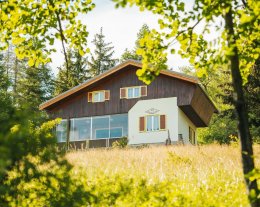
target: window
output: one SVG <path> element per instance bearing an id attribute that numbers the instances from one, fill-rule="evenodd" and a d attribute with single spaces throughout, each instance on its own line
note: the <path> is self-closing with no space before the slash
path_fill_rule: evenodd
<path id="1" fill-rule="evenodd" d="M 77 141 L 90 139 L 91 133 L 91 118 L 74 118 L 76 119 L 71 119 L 71 124 L 70 137 L 70 141 Z"/>
<path id="2" fill-rule="evenodd" d="M 140 87 L 133 87 L 131 88 L 127 88 L 127 92 L 128 98 L 136 98 L 140 97 Z"/>
<path id="3" fill-rule="evenodd" d="M 62 120 L 60 124 L 57 125 L 56 130 L 57 141 L 60 142 L 66 142 L 67 132 L 67 120 Z"/>
<path id="4" fill-rule="evenodd" d="M 149 116 L 141 117 L 140 116 L 139 123 L 139 131 L 142 132 L 146 131 L 147 132 L 154 131 L 165 130 L 166 128 L 165 119 L 165 115 L 147 115 Z"/>
<path id="5" fill-rule="evenodd" d="M 123 136 L 123 128 L 111 128 L 110 131 L 110 138 L 119 138 Z"/>
<path id="6" fill-rule="evenodd" d="M 100 116 L 102 117 L 93 117 L 92 120 L 92 129 L 93 137 L 94 139 L 109 138 L 109 116 L 102 116 L 104 117 Z"/>
<path id="7" fill-rule="evenodd" d="M 147 96 L 147 86 L 135 86 L 133 87 L 128 87 L 120 88 L 120 97 L 121 99 L 125 98 L 127 99 L 138 98 L 143 96 Z"/>
<path id="8" fill-rule="evenodd" d="M 119 138 L 128 135 L 128 114 L 114 114 L 116 115 L 98 116 L 92 117 L 76 118 L 70 119 L 70 132 L 69 137 L 70 141 L 79 141 L 91 139 L 100 139 Z M 58 142 L 66 142 L 67 138 L 67 128 L 68 120 L 62 120 L 62 122 L 56 127 L 56 131 Z"/>
<path id="9" fill-rule="evenodd" d="M 110 98 L 110 91 L 108 90 L 104 90 L 100 91 L 96 91 L 90 92 L 88 94 L 88 102 L 94 102 L 92 103 L 99 102 L 104 102 L 105 100 L 109 100 Z"/>

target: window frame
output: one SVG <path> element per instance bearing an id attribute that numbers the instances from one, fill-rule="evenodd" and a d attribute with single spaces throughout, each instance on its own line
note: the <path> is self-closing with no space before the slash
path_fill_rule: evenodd
<path id="1" fill-rule="evenodd" d="M 96 91 L 88 92 L 88 102 L 95 103 L 100 103 L 104 102 L 108 100 L 110 100 L 110 90 L 98 90 Z M 98 101 L 95 101 L 95 94 L 99 94 L 98 97 Z M 103 99 L 101 99 L 101 93 L 103 93 Z M 106 99 L 106 92 L 108 96 Z"/>
<path id="2" fill-rule="evenodd" d="M 139 131 L 140 133 L 145 132 L 152 132 L 165 131 L 167 130 L 166 123 L 166 115 L 164 114 L 151 114 L 143 116 L 139 117 Z M 152 130 L 147 130 L 147 125 L 148 121 L 147 119 L 148 117 L 152 117 Z M 158 129 L 155 130 L 154 127 L 154 120 L 155 120 L 154 118 L 155 116 L 158 117 Z M 144 119 L 144 130 L 141 130 L 140 123 L 140 119 L 143 117 Z M 164 122 L 165 128 L 161 128 L 161 117 L 164 116 Z"/>
<path id="3" fill-rule="evenodd" d="M 120 95 L 120 99 L 133 99 L 142 97 L 147 96 L 147 86 L 145 85 L 141 85 L 143 86 L 133 86 L 120 88 Z M 132 89 L 132 93 L 133 97 L 129 97 L 129 90 Z M 142 95 L 142 87 L 145 87 L 145 95 Z M 138 96 L 135 96 L 135 89 L 138 89 Z M 123 98 L 121 94 L 123 93 L 121 91 L 124 90 L 125 90 L 125 95 Z"/>

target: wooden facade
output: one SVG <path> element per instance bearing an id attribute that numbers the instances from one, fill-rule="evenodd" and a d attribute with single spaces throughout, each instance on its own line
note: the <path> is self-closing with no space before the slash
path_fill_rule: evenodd
<path id="1" fill-rule="evenodd" d="M 45 110 L 54 117 L 60 117 L 64 119 L 72 118 L 87 117 L 103 115 L 119 114 L 126 113 L 136 104 L 138 100 L 153 99 L 172 97 L 177 97 L 177 104 L 191 121 L 198 127 L 203 127 L 207 126 L 213 113 L 217 111 L 215 107 L 203 90 L 196 79 L 184 75 L 180 75 L 181 78 L 178 78 L 178 73 L 166 71 L 168 72 L 162 71 L 161 73 L 151 84 L 147 86 L 147 96 L 131 99 L 120 99 L 120 88 L 127 87 L 144 85 L 144 83 L 140 81 L 136 75 L 136 70 L 140 68 L 140 64 L 134 64 L 130 63 L 123 65 L 123 67 L 118 69 L 114 69 L 114 72 L 105 76 L 96 78 L 96 81 L 90 80 L 91 84 L 85 83 L 86 86 L 83 85 L 61 95 L 55 99 L 55 98 L 41 105 L 40 108 Z M 88 102 L 88 92 L 97 91 L 100 90 L 110 90 L 110 100 L 96 103 Z"/>

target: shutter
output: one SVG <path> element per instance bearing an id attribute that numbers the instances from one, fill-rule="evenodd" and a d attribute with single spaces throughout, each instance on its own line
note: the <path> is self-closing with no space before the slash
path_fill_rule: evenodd
<path id="1" fill-rule="evenodd" d="M 147 86 L 141 86 L 141 96 L 147 96 Z"/>
<path id="2" fill-rule="evenodd" d="M 139 120 L 139 131 L 141 132 L 145 131 L 145 117 L 140 117 Z"/>
<path id="3" fill-rule="evenodd" d="M 111 91 L 107 90 L 105 92 L 105 100 L 110 100 L 110 92 Z"/>
<path id="4" fill-rule="evenodd" d="M 126 88 L 120 88 L 120 99 L 126 98 Z"/>
<path id="5" fill-rule="evenodd" d="M 166 117 L 165 115 L 160 115 L 160 129 L 162 130 L 166 129 L 166 119 L 165 121 Z"/>
<path id="6" fill-rule="evenodd" d="M 88 102 L 92 102 L 92 98 L 93 96 L 92 92 L 89 92 L 88 95 Z"/>

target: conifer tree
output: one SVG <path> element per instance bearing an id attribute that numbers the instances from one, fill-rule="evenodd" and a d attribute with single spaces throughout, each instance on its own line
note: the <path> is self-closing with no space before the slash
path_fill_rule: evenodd
<path id="1" fill-rule="evenodd" d="M 91 42 L 94 44 L 95 48 L 93 53 L 91 53 L 90 61 L 88 61 L 88 63 L 89 71 L 92 77 L 96 76 L 104 72 L 112 67 L 116 64 L 118 60 L 113 58 L 114 51 L 114 47 L 113 47 L 111 42 L 107 43 L 105 41 L 105 37 L 103 33 L 103 29 L 101 28 L 99 33 L 94 36 L 94 40 Z"/>
<path id="2" fill-rule="evenodd" d="M 68 71 L 65 64 L 59 68 L 59 72 L 56 81 L 55 90 L 54 94 L 57 95 L 70 89 L 73 87 L 78 85 L 82 83 L 90 78 L 89 72 L 87 66 L 87 58 L 83 56 L 80 55 L 78 51 L 74 51 L 70 49 L 67 50 L 68 60 Z"/>
<path id="3" fill-rule="evenodd" d="M 19 104 L 21 108 L 26 109 L 32 112 L 39 112 L 38 108 L 40 104 L 46 101 L 52 97 L 54 86 L 53 73 L 52 75 L 51 68 L 47 65 L 41 65 L 38 67 L 27 67 L 23 68 L 23 73 L 19 80 L 17 88 L 17 92 L 19 97 Z"/>
<path id="4" fill-rule="evenodd" d="M 130 51 L 127 47 L 125 50 L 123 54 L 121 55 L 120 62 L 123 62 L 130 59 L 140 61 L 142 60 L 142 56 L 137 54 L 136 53 L 137 49 L 140 48 L 140 44 L 139 42 L 145 35 L 145 34 L 150 32 L 150 30 L 147 24 L 143 24 L 138 33 L 137 34 L 137 38 L 135 42 L 135 47 L 131 50 Z"/>

